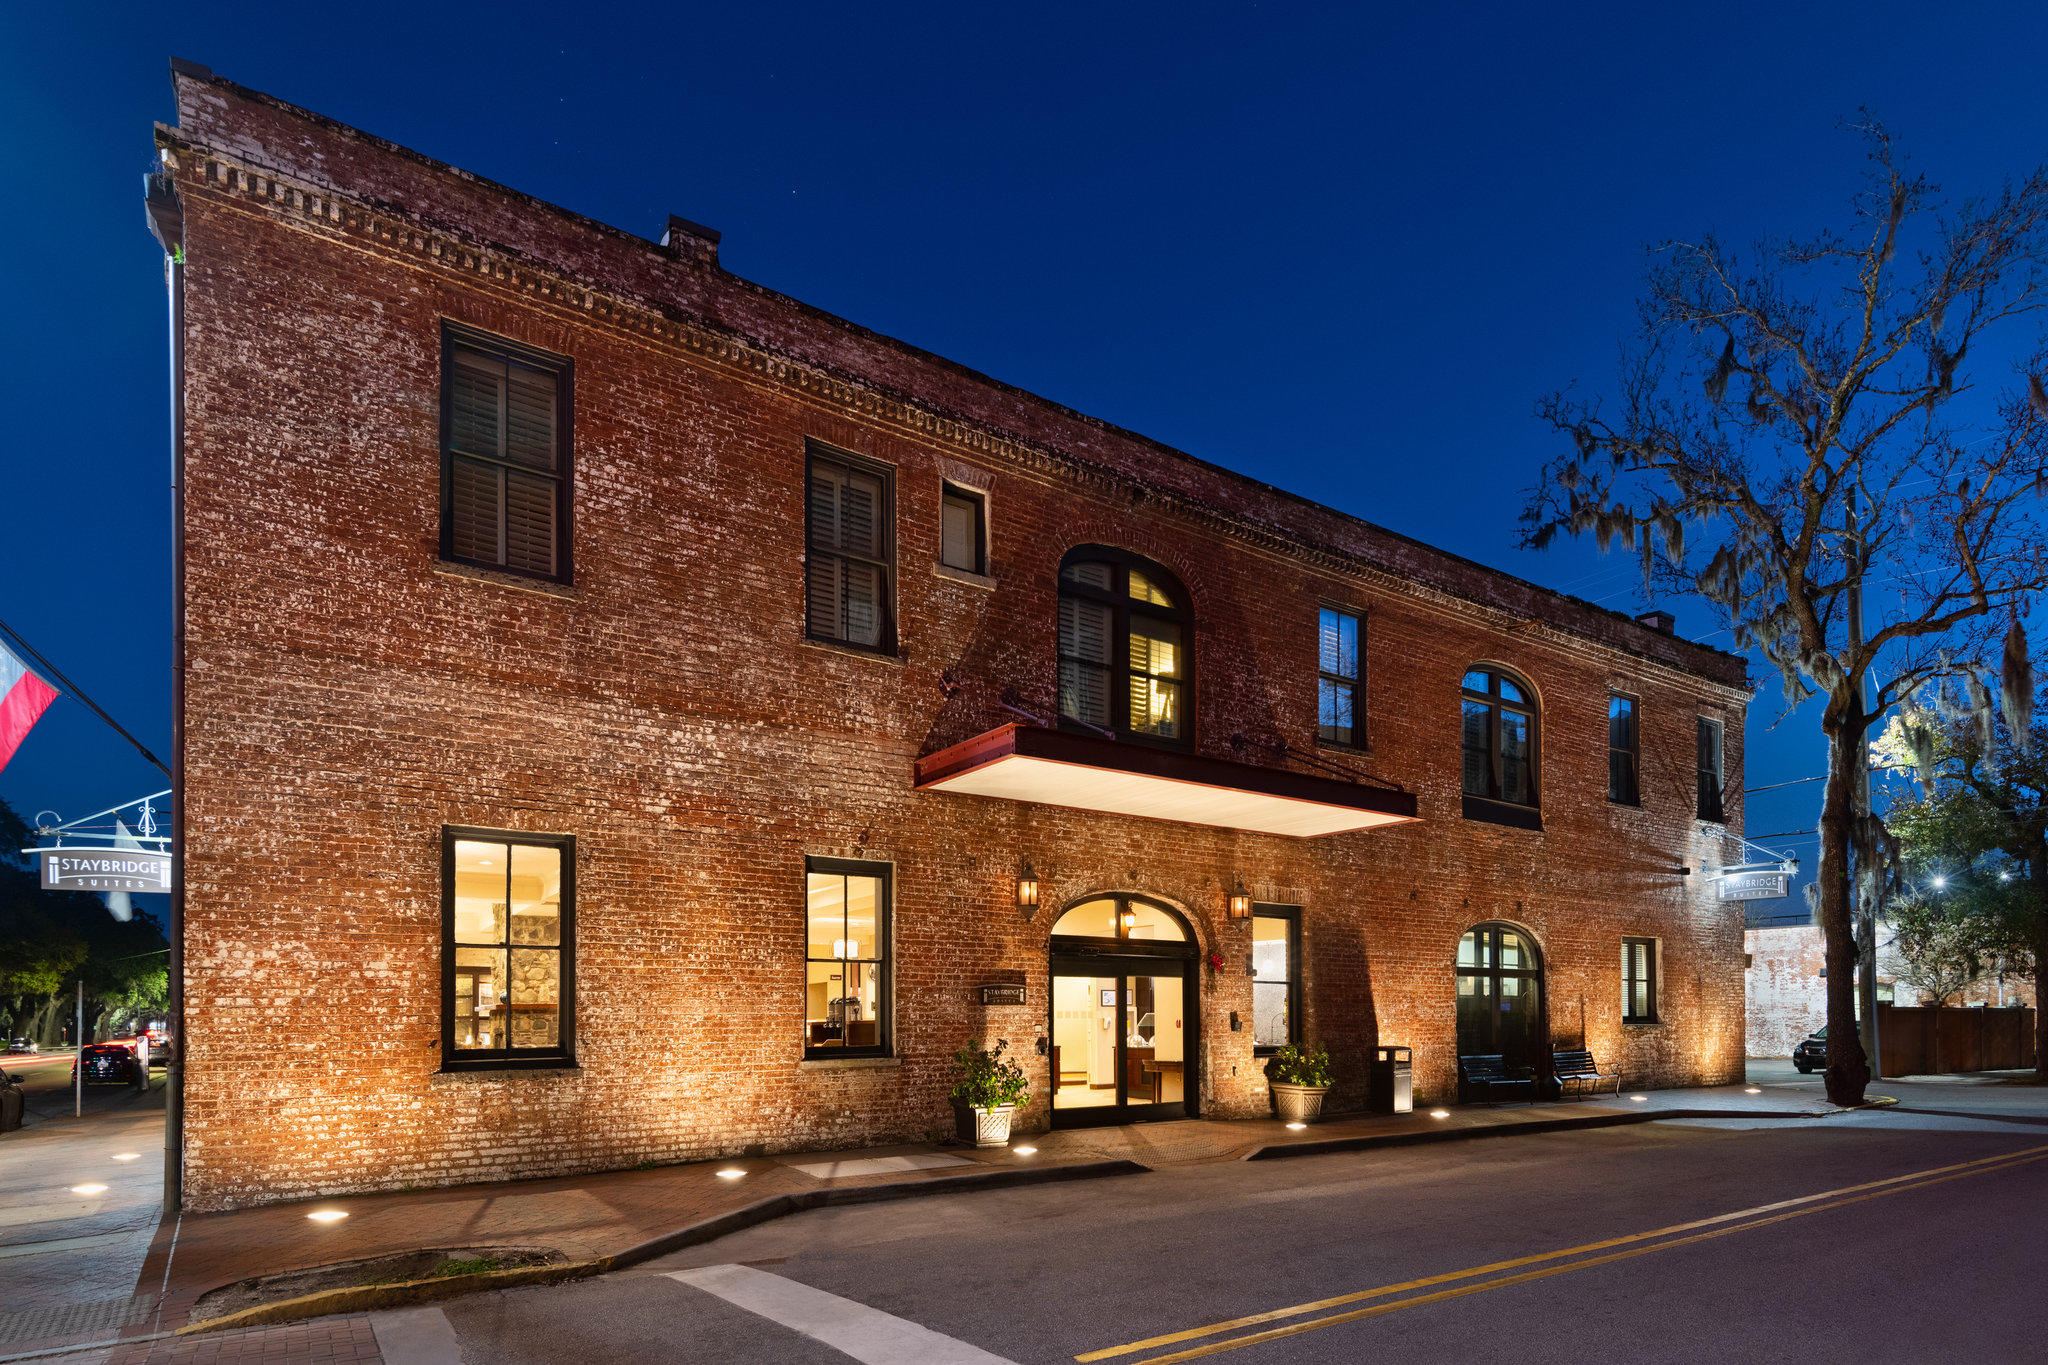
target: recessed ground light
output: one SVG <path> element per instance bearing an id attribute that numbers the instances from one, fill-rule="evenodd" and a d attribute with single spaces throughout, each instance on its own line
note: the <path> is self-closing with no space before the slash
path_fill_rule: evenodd
<path id="1" fill-rule="evenodd" d="M 1760 1088 L 1756 1087 L 1747 1087 L 1745 1093 L 1752 1094 L 1760 1094 L 1761 1092 Z"/>
<path id="2" fill-rule="evenodd" d="M 728 1168 L 720 1169 L 716 1174 L 721 1178 L 730 1179 L 736 1179 L 746 1175 L 745 1170 L 738 1168 Z"/>
<path id="3" fill-rule="evenodd" d="M 1449 1111 L 1442 1109 L 1430 1110 L 1430 1116 L 1437 1119 L 1444 1119 L 1449 1117 Z"/>
<path id="4" fill-rule="evenodd" d="M 1291 1131 L 1305 1130 L 1306 1124 L 1298 1121 L 1289 1122 L 1284 1126 Z"/>
<path id="5" fill-rule="evenodd" d="M 129 1161 L 138 1159 L 140 1153 L 127 1153 L 115 1154 L 112 1159 L 119 1161 Z"/>
<path id="6" fill-rule="evenodd" d="M 1010 1149 L 1014 1154 L 1026 1156 L 1031 1155 L 1036 1153 L 1038 1149 L 1034 1146 L 1025 1145 L 1023 1146 L 1017 1146 Z"/>
<path id="7" fill-rule="evenodd" d="M 92 1195 L 104 1192 L 109 1188 L 105 1184 L 89 1183 L 70 1188 L 72 1193 L 84 1195 Z"/>
<path id="8" fill-rule="evenodd" d="M 337 1222 L 349 1216 L 345 1211 L 329 1209 L 312 1211 L 306 1216 L 311 1220 L 323 1223 Z"/>
<path id="9" fill-rule="evenodd" d="M 1629 1098 L 1635 1102 L 1646 1102 L 1648 1096 L 1642 1095 L 1633 1095 Z"/>

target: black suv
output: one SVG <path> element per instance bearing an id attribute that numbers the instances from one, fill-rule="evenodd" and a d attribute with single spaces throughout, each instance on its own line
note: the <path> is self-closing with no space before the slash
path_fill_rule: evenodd
<path id="1" fill-rule="evenodd" d="M 1793 1060 L 1796 1069 L 1802 1074 L 1809 1074 L 1816 1070 L 1824 1070 L 1827 1063 L 1827 1028 L 1824 1027 L 1800 1042 L 1794 1049 Z"/>

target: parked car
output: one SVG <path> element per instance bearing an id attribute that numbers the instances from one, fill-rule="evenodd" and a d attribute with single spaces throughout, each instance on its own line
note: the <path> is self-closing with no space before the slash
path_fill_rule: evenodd
<path id="1" fill-rule="evenodd" d="M 7 1055 L 30 1055 L 40 1053 L 39 1045 L 30 1039 L 22 1038 L 15 1038 L 10 1041 L 6 1049 Z"/>
<path id="2" fill-rule="evenodd" d="M 84 1080 L 85 1084 L 114 1083 L 133 1085 L 139 1081 L 140 1063 L 134 1051 L 128 1045 L 117 1043 L 87 1044 L 83 1051 L 81 1059 L 85 1067 Z M 71 1075 L 74 1082 L 78 1081 L 80 1061 L 74 1061 Z"/>
<path id="3" fill-rule="evenodd" d="M 1814 1071 L 1825 1069 L 1827 1062 L 1827 1028 L 1824 1027 L 1800 1042 L 1794 1049 L 1793 1060 L 1796 1069 L 1802 1074 L 1810 1074 Z"/>

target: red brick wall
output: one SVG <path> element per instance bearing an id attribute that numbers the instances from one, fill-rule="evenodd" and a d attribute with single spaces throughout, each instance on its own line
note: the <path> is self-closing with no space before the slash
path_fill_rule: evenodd
<path id="1" fill-rule="evenodd" d="M 1203 988 L 1200 1090 L 1205 1113 L 1260 1113 L 1265 1087 L 1251 1053 L 1248 931 L 1223 920 L 1224 894 L 1240 877 L 1258 899 L 1305 905 L 1306 1029 L 1335 1052 L 1350 1103 L 1376 1041 L 1414 1046 L 1419 1098 L 1449 1097 L 1454 1081 L 1453 954 L 1464 929 L 1495 917 L 1528 926 L 1545 951 L 1552 1032 L 1621 1065 L 1632 1086 L 1736 1080 L 1744 1053 L 1740 917 L 1675 869 L 1726 860 L 1720 832 L 1692 820 L 1694 714 L 1725 717 L 1731 788 L 1741 787 L 1741 664 L 1275 493 L 848 326 L 716 271 L 217 84 L 181 78 L 176 172 L 188 255 L 186 555 L 187 1198 L 196 1209 L 330 1192 L 915 1137 L 949 1124 L 947 1058 L 969 1036 L 1001 1034 L 1025 1050 L 1044 1123 L 1047 940 L 1059 907 L 1093 890 L 1137 890 L 1178 904 L 1226 967 Z M 1198 747 L 1245 759 L 1231 737 L 1313 747 L 1316 604 L 1326 598 L 1364 611 L 1368 752 L 1346 758 L 1418 792 L 1422 823 L 1307 842 L 911 790 L 913 758 L 1010 719 L 998 698 L 1053 713 L 1056 567 L 1065 548 L 1088 540 L 1126 546 L 1171 566 L 1194 598 Z M 444 823 L 572 833 L 578 838 L 578 1070 L 512 1074 L 439 1074 L 439 832 Z M 574 358 L 576 582 L 571 590 L 512 585 L 437 564 L 439 327 L 449 317 Z M 810 853 L 895 864 L 895 1064 L 835 1069 L 800 1064 L 803 858 Z M 901 658 L 878 659 L 804 642 L 800 591 L 805 440 L 843 446 L 896 468 Z M 1542 692 L 1542 833 L 1460 819 L 1457 686 L 1475 660 L 1509 664 Z M 990 489 L 992 587 L 935 572 L 940 479 Z M 1642 697 L 1644 808 L 1605 801 L 1605 706 L 1610 687 Z M 1620 1024 L 1619 938 L 1661 940 L 1661 1024 Z M 1015 971 L 1029 983 L 1028 1006 L 982 1010 L 973 986 Z M 1043 909 L 1027 923 L 1011 903 L 1024 857 L 1041 872 Z"/>

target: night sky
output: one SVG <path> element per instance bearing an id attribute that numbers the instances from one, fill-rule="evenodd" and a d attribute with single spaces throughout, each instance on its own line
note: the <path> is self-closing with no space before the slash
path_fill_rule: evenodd
<path id="1" fill-rule="evenodd" d="M 723 230 L 722 262 L 736 273 L 1071 406 L 1458 553 L 1621 610 L 1642 608 L 1633 557 L 1566 543 L 1538 555 L 1513 547 L 1523 492 L 1554 443 L 1530 413 L 1542 392 L 1576 382 L 1611 388 L 1619 342 L 1630 327 L 1647 243 L 1712 230 L 1732 240 L 1835 223 L 1861 169 L 1862 146 L 1839 126 L 1864 106 L 1893 127 L 1917 165 L 1957 194 L 1989 191 L 2048 152 L 2039 58 L 2048 47 L 2048 9 L 1927 5 L 1493 6 L 1440 15 L 1375 8 L 1337 19 L 1313 6 L 985 6 L 635 5 L 602 22 L 600 7 L 10 5 L 0 17 L 0 100 L 14 153 L 0 195 L 8 405 L 0 518 L 0 614 L 162 755 L 169 746 L 168 394 L 161 256 L 144 227 L 140 177 L 152 166 L 151 122 L 170 119 L 170 55 L 631 231 L 657 238 L 672 211 Z M 68 819 L 169 785 L 74 700 L 60 699 L 0 778 L 0 793 L 27 817 L 46 807 Z M 1807 717 L 1784 723 L 1774 679 L 1750 712 L 1749 786 L 1819 773 L 1822 749 Z M 1751 799 L 1751 834 L 1812 828 L 1819 788 L 1809 784 Z M 1702 605 L 1683 603 L 1679 632 L 1726 646 Z"/>

